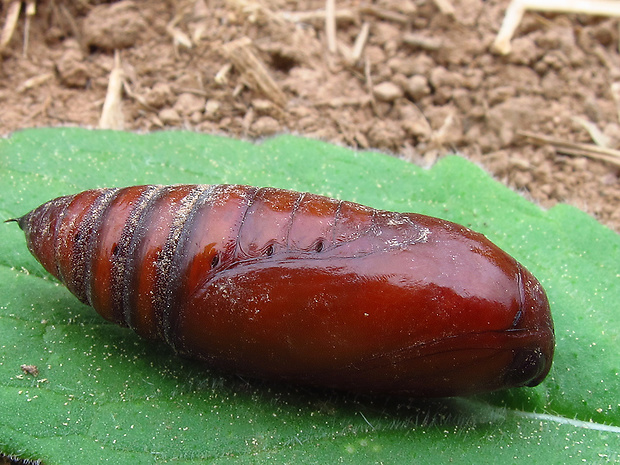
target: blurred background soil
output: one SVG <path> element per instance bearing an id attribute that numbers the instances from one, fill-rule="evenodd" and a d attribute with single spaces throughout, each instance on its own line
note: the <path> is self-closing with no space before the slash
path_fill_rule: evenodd
<path id="1" fill-rule="evenodd" d="M 508 5 L 508 0 L 428 0 L 336 1 L 334 42 L 327 35 L 324 0 L 141 0 L 109 2 L 93 0 L 2 1 L 0 13 L 4 41 L 0 63 L 0 134 L 5 135 L 24 128 L 47 126 L 109 127 L 142 132 L 176 128 L 256 140 L 281 133 L 292 133 L 362 149 L 377 149 L 428 167 L 446 153 L 457 152 L 478 163 L 504 183 L 547 208 L 561 201 L 580 207 L 611 228 L 620 231 L 620 163 L 565 154 L 589 152 L 574 143 L 591 144 L 613 154 L 620 146 L 619 104 L 620 68 L 618 19 L 588 15 L 526 13 L 511 43 L 512 51 L 504 56 L 491 51 Z M 101 120 L 108 85 L 113 89 L 111 111 Z M 528 137 L 527 132 L 551 139 L 551 143 Z M 8 34 L 12 17 L 15 29 Z"/>

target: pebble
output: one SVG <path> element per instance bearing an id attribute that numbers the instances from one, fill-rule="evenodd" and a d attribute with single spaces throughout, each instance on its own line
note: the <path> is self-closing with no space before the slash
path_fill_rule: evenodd
<path id="1" fill-rule="evenodd" d="M 146 103 L 152 107 L 157 109 L 161 108 L 170 103 L 170 100 L 172 96 L 172 92 L 170 86 L 165 83 L 157 83 L 146 93 L 145 98 Z"/>
<path id="2" fill-rule="evenodd" d="M 159 112 L 158 116 L 161 121 L 165 124 L 177 124 L 181 122 L 181 118 L 179 114 L 175 109 L 171 108 L 165 108 Z"/>
<path id="3" fill-rule="evenodd" d="M 79 88 L 84 88 L 91 76 L 85 63 L 81 51 L 75 48 L 68 48 L 56 62 L 56 66 L 60 78 L 66 87 Z"/>
<path id="4" fill-rule="evenodd" d="M 85 19 L 83 25 L 84 40 L 86 44 L 106 50 L 110 50 L 127 48 L 133 46 L 137 41 L 141 33 L 146 27 L 145 21 L 142 18 L 134 1 L 121 1 L 116 3 L 101 5 L 93 8 Z"/>
<path id="5" fill-rule="evenodd" d="M 430 74 L 430 82 L 433 87 L 437 88 L 445 86 L 450 87 L 462 87 L 463 83 L 463 76 L 457 73 L 448 71 L 446 68 L 440 66 L 433 69 Z"/>
<path id="6" fill-rule="evenodd" d="M 206 103 L 206 98 L 192 93 L 181 93 L 178 98 L 174 105 L 174 109 L 181 115 L 189 115 L 195 112 L 201 112 L 204 110 Z"/>
<path id="7" fill-rule="evenodd" d="M 431 90 L 428 84 L 428 81 L 426 77 L 422 75 L 414 75 L 409 78 L 406 86 L 406 90 L 410 97 L 415 101 L 417 101 L 430 94 Z"/>
<path id="8" fill-rule="evenodd" d="M 392 82 L 384 82 L 374 86 L 373 91 L 374 95 L 378 100 L 387 102 L 391 102 L 403 96 L 403 90 Z"/>
<path id="9" fill-rule="evenodd" d="M 255 121 L 252 125 L 252 130 L 255 134 L 260 135 L 266 136 L 275 134 L 281 130 L 279 122 L 275 119 L 269 116 L 262 116 Z"/>
<path id="10" fill-rule="evenodd" d="M 217 116 L 221 107 L 221 103 L 217 100 L 215 99 L 210 99 L 206 101 L 205 110 L 206 117 L 213 118 Z"/>

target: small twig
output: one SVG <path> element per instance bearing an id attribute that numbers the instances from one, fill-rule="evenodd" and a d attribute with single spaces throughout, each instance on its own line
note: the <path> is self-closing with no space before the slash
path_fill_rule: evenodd
<path id="1" fill-rule="evenodd" d="M 326 40 L 329 52 L 333 54 L 337 52 L 336 30 L 335 11 L 335 0 L 326 0 L 325 19 Z"/>
<path id="2" fill-rule="evenodd" d="M 322 107 L 327 106 L 333 108 L 340 108 L 346 106 L 363 106 L 368 105 L 371 101 L 373 97 L 365 95 L 361 98 L 354 98 L 340 97 L 330 98 L 326 100 L 319 101 L 313 104 L 316 107 Z"/>
<path id="3" fill-rule="evenodd" d="M 356 38 L 351 54 L 350 58 L 352 64 L 358 62 L 362 55 L 363 51 L 368 39 L 370 29 L 370 25 L 368 22 L 364 22 L 360 31 L 360 32 Z"/>
<path id="4" fill-rule="evenodd" d="M 252 41 L 247 37 L 236 40 L 227 44 L 223 47 L 224 51 L 234 65 L 242 75 L 249 86 L 261 91 L 269 98 L 277 104 L 281 106 L 285 105 L 287 100 L 285 95 L 270 75 L 266 67 L 260 59 L 256 56 L 252 50 Z"/>
<path id="5" fill-rule="evenodd" d="M 552 137 L 524 131 L 518 131 L 517 134 L 530 139 L 534 142 L 540 145 L 545 144 L 551 144 L 558 153 L 575 156 L 583 156 L 598 160 L 607 162 L 616 166 L 620 166 L 620 150 L 599 147 L 593 144 L 578 143 L 567 141 Z"/>
<path id="6" fill-rule="evenodd" d="M 433 131 L 430 137 L 429 146 L 431 148 L 439 148 L 444 147 L 448 134 L 454 123 L 456 110 L 452 109 L 449 112 L 441 126 L 437 131 Z"/>
<path id="7" fill-rule="evenodd" d="M 322 22 L 324 25 L 326 18 L 326 10 L 314 10 L 316 11 L 292 12 L 288 11 L 278 13 L 285 20 L 296 23 L 309 23 Z M 351 9 L 339 9 L 335 11 L 334 16 L 336 23 L 340 23 L 345 22 L 350 23 L 356 21 L 356 15 Z"/>
<path id="8" fill-rule="evenodd" d="M 134 92 L 126 78 L 123 76 L 122 82 L 124 91 L 127 96 L 133 99 L 138 102 L 141 106 L 150 111 L 155 112 L 158 110 L 154 107 L 149 105 L 144 97 Z"/>
<path id="9" fill-rule="evenodd" d="M 228 79 L 228 75 L 232 69 L 232 64 L 230 63 L 226 63 L 221 67 L 215 75 L 214 78 L 215 83 L 219 85 L 223 85 L 227 83 Z"/>
<path id="10" fill-rule="evenodd" d="M 381 19 L 398 23 L 402 24 L 406 24 L 410 22 L 410 18 L 404 14 L 385 9 L 374 5 L 368 4 L 360 5 L 360 12 L 374 16 Z"/>
<path id="11" fill-rule="evenodd" d="M 73 36 L 77 41 L 79 43 L 82 50 L 85 50 L 86 46 L 81 29 L 78 25 L 76 19 L 71 12 L 63 2 L 59 2 L 58 6 L 60 14 L 66 22 L 70 29 Z"/>
<path id="12" fill-rule="evenodd" d="M 348 64 L 353 64 L 354 62 L 352 58 L 352 49 L 346 44 L 339 40 L 337 40 L 337 45 L 338 51 L 343 58 L 345 62 L 350 63 Z"/>
<path id="13" fill-rule="evenodd" d="M 438 50 L 442 47 L 443 43 L 441 39 L 432 37 L 427 37 L 423 35 L 414 33 L 407 33 L 402 36 L 402 40 L 405 44 L 424 50 L 430 51 L 434 51 Z"/>
<path id="14" fill-rule="evenodd" d="M 54 73 L 45 73 L 30 78 L 20 84 L 17 88 L 17 92 L 23 92 L 30 89 L 37 87 L 41 85 L 54 77 Z"/>
<path id="15" fill-rule="evenodd" d="M 7 9 L 7 13 L 5 22 L 4 26 L 0 35 L 0 53 L 2 53 L 10 41 L 14 33 L 18 20 L 22 2 L 17 0 L 13 0 L 9 5 Z"/>
<path id="16" fill-rule="evenodd" d="M 234 98 L 238 97 L 243 90 L 245 86 L 244 84 L 238 83 L 233 90 L 232 95 Z"/>
<path id="17" fill-rule="evenodd" d="M 378 111 L 374 94 L 374 90 L 372 78 L 371 73 L 371 64 L 369 59 L 367 55 L 364 64 L 364 74 L 367 88 L 370 99 L 370 104 L 374 114 L 378 116 Z"/>
<path id="18" fill-rule="evenodd" d="M 261 18 L 278 23 L 283 23 L 283 18 L 275 13 L 260 2 L 252 0 L 228 0 L 228 3 L 234 6 L 247 16 L 249 21 L 252 23 L 257 23 Z"/>
<path id="19" fill-rule="evenodd" d="M 202 39 L 204 35 L 208 28 L 209 9 L 206 4 L 204 0 L 196 0 L 193 7 L 193 11 L 191 21 L 194 25 L 194 29 L 192 33 L 191 42 L 194 44 L 198 44 Z"/>
<path id="20" fill-rule="evenodd" d="M 449 0 L 434 0 L 434 2 L 441 13 L 447 15 L 454 16 L 455 12 L 455 8 Z"/>
<path id="21" fill-rule="evenodd" d="M 170 35 L 173 40 L 173 45 L 176 57 L 180 56 L 179 55 L 179 47 L 181 46 L 190 49 L 194 46 L 190 38 L 187 34 L 177 27 L 177 25 L 183 17 L 181 15 L 177 15 L 175 18 L 166 25 L 166 32 Z"/>
<path id="22" fill-rule="evenodd" d="M 26 4 L 25 13 L 26 15 L 24 29 L 24 38 L 22 55 L 25 57 L 27 56 L 29 43 L 29 36 L 31 21 L 32 17 L 36 14 L 36 5 L 35 0 L 28 0 Z"/>
<path id="23" fill-rule="evenodd" d="M 202 89 L 193 88 L 189 87 L 178 87 L 174 86 L 172 88 L 174 92 L 179 94 L 182 93 L 188 93 L 199 96 L 204 97 L 208 97 L 210 94 L 206 91 Z"/>
<path id="24" fill-rule="evenodd" d="M 124 127 L 124 119 L 122 109 L 122 91 L 124 74 L 121 65 L 119 52 L 115 50 L 114 61 L 114 66 L 110 74 L 106 96 L 99 124 L 99 129 L 111 129 L 122 130 Z"/>
<path id="25" fill-rule="evenodd" d="M 506 14 L 500 29 L 492 46 L 493 50 L 501 54 L 508 54 L 511 50 L 510 41 L 520 23 L 523 16 L 526 10 L 586 14 L 605 16 L 620 16 L 620 2 L 614 0 L 512 0 L 507 9 Z"/>
<path id="26" fill-rule="evenodd" d="M 577 124 L 586 130 L 590 136 L 595 145 L 600 147 L 609 148 L 611 144 L 610 138 L 606 135 L 592 122 L 578 116 L 570 118 Z"/>

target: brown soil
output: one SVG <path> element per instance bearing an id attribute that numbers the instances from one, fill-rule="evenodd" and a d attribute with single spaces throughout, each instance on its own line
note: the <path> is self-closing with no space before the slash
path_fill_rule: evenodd
<path id="1" fill-rule="evenodd" d="M 499 179 L 547 207 L 559 202 L 568 202 L 588 212 L 613 229 L 620 231 L 620 167 L 611 163 L 558 154 L 552 145 L 534 145 L 518 132 L 528 131 L 569 141 L 592 143 L 590 135 L 576 118 L 591 122 L 606 136 L 611 149 L 620 146 L 619 108 L 612 95 L 612 85 L 620 79 L 618 20 L 582 15 L 541 15 L 527 12 L 512 42 L 513 52 L 503 57 L 489 51 L 509 2 L 496 0 L 452 0 L 455 15 L 441 13 L 433 0 L 337 1 L 337 53 L 328 52 L 325 23 L 319 11 L 325 7 L 325 0 L 139 0 L 108 3 L 94 0 L 40 0 L 32 17 L 22 12 L 12 38 L 4 50 L 0 65 L 0 132 L 6 134 L 25 127 L 71 125 L 98 127 L 114 59 L 114 49 L 119 50 L 125 84 L 121 114 L 111 124 L 130 130 L 150 131 L 166 128 L 184 128 L 206 133 L 224 133 L 235 137 L 256 138 L 290 132 L 360 148 L 380 149 L 428 166 L 440 155 L 455 150 L 478 162 Z M 351 59 L 353 44 L 367 22 L 370 34 L 359 59 Z M 12 2 L 4 0 L 0 12 L 4 23 Z M 301 18 L 301 11 L 316 14 Z"/>

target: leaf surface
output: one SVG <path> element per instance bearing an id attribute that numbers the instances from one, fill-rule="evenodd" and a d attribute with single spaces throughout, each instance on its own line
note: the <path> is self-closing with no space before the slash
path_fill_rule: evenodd
<path id="1" fill-rule="evenodd" d="M 616 462 L 620 449 L 620 237 L 577 209 L 562 204 L 546 212 L 497 182 L 472 163 L 458 157 L 445 157 L 429 171 L 381 153 L 361 152 L 292 136 L 281 136 L 258 144 L 186 132 L 164 132 L 145 135 L 78 129 L 39 129 L 20 132 L 0 141 L 0 218 L 14 218 L 53 198 L 96 187 L 185 183 L 235 183 L 279 187 L 322 194 L 389 210 L 420 212 L 458 222 L 484 234 L 531 270 L 547 289 L 555 322 L 557 342 L 556 355 L 550 376 L 539 386 L 465 398 L 427 400 L 421 399 L 371 398 L 243 379 L 207 370 L 200 364 L 178 358 L 165 346 L 144 341 L 129 330 L 112 325 L 82 304 L 45 272 L 27 250 L 22 232 L 13 224 L 2 225 L 0 251 L 0 452 L 40 460 L 47 464 L 86 463 L 146 463 L 173 461 L 178 464 L 219 463 L 421 463 L 547 463 Z M 22 374 L 21 364 L 37 365 L 38 378 Z"/>

